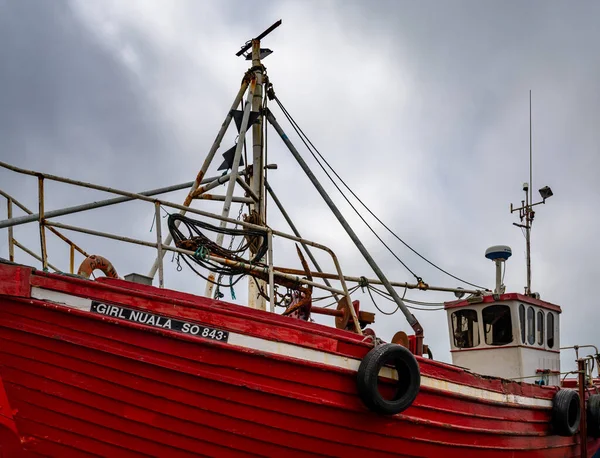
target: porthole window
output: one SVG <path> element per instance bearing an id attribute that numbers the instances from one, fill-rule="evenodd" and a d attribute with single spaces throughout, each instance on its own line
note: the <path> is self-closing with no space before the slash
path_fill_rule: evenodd
<path id="1" fill-rule="evenodd" d="M 525 319 L 525 308 L 523 304 L 520 304 L 519 309 L 519 319 L 520 327 L 521 339 L 521 343 L 526 343 L 525 332 L 526 334 Z"/>
<path id="2" fill-rule="evenodd" d="M 547 344 L 548 348 L 553 348 L 554 346 L 554 317 L 553 313 L 549 312 L 547 314 L 547 324 L 546 328 L 547 336 Z"/>
<path id="3" fill-rule="evenodd" d="M 479 332 L 477 312 L 471 309 L 467 309 L 465 310 L 459 310 L 452 313 L 453 337 L 455 346 L 459 348 L 472 348 L 479 345 Z"/>
<path id="4" fill-rule="evenodd" d="M 538 345 L 544 345 L 544 314 L 541 310 L 537 312 L 537 341 Z"/>
<path id="5" fill-rule="evenodd" d="M 530 345 L 533 345 L 535 342 L 535 313 L 533 307 L 529 306 L 527 310 L 527 340 Z"/>

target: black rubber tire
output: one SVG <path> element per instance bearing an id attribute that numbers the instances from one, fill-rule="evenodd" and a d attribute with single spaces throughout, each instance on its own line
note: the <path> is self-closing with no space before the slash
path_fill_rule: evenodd
<path id="1" fill-rule="evenodd" d="M 562 389 L 557 392 L 553 399 L 552 418 L 552 424 L 555 434 L 563 436 L 573 436 L 578 430 L 580 424 L 581 416 L 580 399 L 578 394 L 575 390 Z"/>
<path id="2" fill-rule="evenodd" d="M 379 414 L 392 415 L 402 412 L 412 404 L 420 390 L 420 372 L 418 363 L 412 353 L 403 346 L 395 344 L 384 344 L 375 347 L 365 356 L 360 365 L 357 375 L 357 385 L 359 397 L 368 409 Z M 378 386 L 378 377 L 380 370 L 385 365 L 395 366 L 399 379 L 396 392 L 392 400 L 387 400 L 380 394 Z"/>
<path id="3" fill-rule="evenodd" d="M 600 438 L 600 394 L 592 394 L 588 399 L 586 411 L 587 419 L 587 431 L 588 435 L 594 438 Z"/>

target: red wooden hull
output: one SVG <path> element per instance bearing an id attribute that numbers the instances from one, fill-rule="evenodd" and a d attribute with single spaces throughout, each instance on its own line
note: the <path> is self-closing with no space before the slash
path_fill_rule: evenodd
<path id="1" fill-rule="evenodd" d="M 554 436 L 550 428 L 550 408 L 555 389 L 479 376 L 454 366 L 418 357 L 422 378 L 421 390 L 414 404 L 401 414 L 390 417 L 370 413 L 361 403 L 356 392 L 356 366 L 370 348 L 358 335 L 204 298 L 115 280 L 93 281 L 36 272 L 22 267 L 0 264 L 0 375 L 5 397 L 0 386 L 0 452 L 19 444 L 25 456 L 158 456 L 181 457 L 214 456 L 362 456 L 561 457 L 579 456 L 578 438 Z M 219 342 L 77 309 L 77 297 L 172 316 L 230 332 L 229 342 Z M 62 292 L 63 306 L 34 296 L 49 295 Z M 591 439 L 588 446 L 591 456 L 600 445 Z"/>

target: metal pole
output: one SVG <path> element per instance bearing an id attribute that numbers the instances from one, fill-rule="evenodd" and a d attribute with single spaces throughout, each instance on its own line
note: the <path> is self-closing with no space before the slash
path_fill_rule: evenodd
<path id="1" fill-rule="evenodd" d="M 262 132 L 264 114 L 261 113 L 262 98 L 263 72 L 260 57 L 260 40 L 253 40 L 252 45 L 252 65 L 255 69 L 254 74 L 256 85 L 252 100 L 252 110 L 261 114 L 257 121 L 252 127 L 253 149 L 253 172 L 250 178 L 250 186 L 259 200 L 256 206 L 261 218 L 263 217 L 262 201 L 263 197 L 264 177 L 263 143 Z"/>
<path id="2" fill-rule="evenodd" d="M 261 201 L 260 200 L 260 196 L 256 195 L 252 188 L 247 184 L 246 183 L 242 177 L 238 176 L 237 178 L 237 182 L 248 194 L 252 200 L 252 203 Z"/>
<path id="3" fill-rule="evenodd" d="M 531 295 L 531 234 L 530 236 L 531 228 L 531 221 L 530 217 L 531 211 L 528 191 L 526 189 L 525 219 L 526 217 L 526 258 L 527 274 L 527 278 L 526 295 Z"/>
<path id="4" fill-rule="evenodd" d="M 580 457 L 588 457 L 587 450 L 587 414 L 585 406 L 586 382 L 586 359 L 578 359 L 578 387 L 580 402 L 580 427 L 579 431 L 580 439 Z"/>
<path id="5" fill-rule="evenodd" d="M 64 178 L 44 174 L 40 174 L 46 179 L 52 180 L 86 188 L 99 190 L 124 196 L 132 200 L 138 200 L 154 204 L 157 199 L 140 194 L 120 190 L 103 186 L 80 182 Z M 227 217 L 223 217 L 213 213 L 185 206 L 164 200 L 160 200 L 161 204 L 164 206 L 180 210 L 185 210 L 194 214 L 227 222 L 244 227 L 261 231 L 265 231 L 265 227 Z M 6 227 L 18 225 L 37 220 L 39 215 L 35 215 L 35 219 L 24 221 L 21 217 L 8 220 L 0 221 L 0 229 Z M 75 213 L 83 210 L 77 207 L 75 211 L 66 211 L 63 209 L 59 211 L 61 215 Z M 50 212 L 44 214 L 46 221 L 50 216 Z M 51 216 L 55 217 L 57 212 L 53 212 Z M 286 237 L 293 237 L 285 234 Z M 32 218 L 32 215 L 26 218 Z"/>
<path id="6" fill-rule="evenodd" d="M 74 268 L 75 252 L 75 248 L 73 244 L 71 244 L 70 247 L 70 273 L 73 274 L 75 273 Z"/>
<path id="7" fill-rule="evenodd" d="M 42 266 L 44 271 L 48 270 L 48 265 L 46 245 L 45 229 L 44 210 L 44 178 L 40 176 L 38 179 L 38 188 L 39 210 L 39 230 L 40 234 L 41 250 Z"/>
<path id="8" fill-rule="evenodd" d="M 48 227 L 48 230 L 57 236 L 62 240 L 73 248 L 80 252 L 85 257 L 90 256 L 86 252 L 73 242 L 58 231 L 52 227 Z M 33 212 L 24 205 L 19 202 L 18 201 L 2 191 L 0 191 L 0 194 L 4 195 L 8 199 L 19 207 L 25 212 L 29 215 L 33 215 Z M 14 226 L 9 226 L 9 233 L 12 233 L 12 227 Z M 39 220 L 39 214 L 35 216 L 35 220 Z M 47 218 L 49 213 L 45 213 L 45 218 Z M 12 214 L 12 210 L 10 213 Z M 11 218 L 9 215 L 9 219 Z"/>
<path id="9" fill-rule="evenodd" d="M 270 33 L 276 28 L 280 26 L 282 22 L 282 20 L 278 20 L 272 25 L 254 39 L 259 41 Z M 251 43 L 246 43 L 236 54 L 236 56 L 240 56 L 249 49 L 252 45 Z"/>
<path id="10" fill-rule="evenodd" d="M 531 206 L 533 203 L 533 148 L 531 132 L 531 88 L 529 91 L 529 192 L 525 191 L 525 199 L 527 203 L 525 217 L 527 229 L 526 240 L 527 248 L 527 290 L 524 292 L 528 295 L 531 295 L 531 222 Z"/>
<path id="11" fill-rule="evenodd" d="M 239 104 L 248 86 L 248 79 L 245 77 L 238 93 L 235 98 L 227 115 L 210 149 L 192 186 L 188 195 L 184 201 L 183 206 L 188 207 L 192 201 L 192 194 L 198 187 L 202 181 L 213 159 L 215 154 L 219 147 L 233 117 L 233 112 Z M 155 261 L 149 272 L 148 276 L 153 278 L 158 268 L 158 260 Z M 172 236 L 170 232 L 164 242 L 165 245 L 169 245 L 172 241 Z M 183 215 L 187 212 L 182 209 L 179 214 Z M 179 226 L 179 220 L 175 223 Z"/>
<path id="12" fill-rule="evenodd" d="M 157 250 L 157 243 L 140 240 L 74 226 L 48 221 L 47 225 L 101 237 L 153 248 Z M 207 258 L 221 264 L 236 267 L 242 267 L 247 270 L 253 272 L 268 274 L 268 267 L 264 267 L 253 265 L 243 262 L 230 260 L 210 255 Z M 304 284 L 316 287 L 328 291 L 339 294 L 345 294 L 345 292 L 337 289 L 328 287 L 309 280 L 304 279 L 299 276 L 273 270 L 274 276 L 284 278 Z M 175 247 L 164 246 L 162 250 L 191 255 L 195 255 L 195 252 Z M 15 245 L 25 249 L 19 245 L 15 239 Z M 32 254 L 36 259 L 40 259 L 37 255 Z M 60 271 L 51 265 L 54 270 Z M 26 251 L 31 254 L 29 250 Z"/>
<path id="13" fill-rule="evenodd" d="M 233 197 L 233 194 L 236 183 L 236 179 L 240 162 L 243 146 L 245 142 L 245 136 L 248 125 L 250 115 L 252 98 L 256 85 L 253 79 L 248 92 L 246 106 L 245 106 L 240 127 L 240 132 L 237 143 L 232 164 L 231 175 L 228 185 L 226 196 L 222 212 L 222 217 L 228 217 Z M 215 274 L 211 272 L 208 277 L 205 292 L 205 297 L 212 297 L 212 292 L 214 285 Z M 224 234 L 219 232 L 216 239 L 216 243 L 220 246 L 223 244 Z M 227 222 L 222 220 L 220 225 L 221 229 L 227 227 Z"/>
<path id="14" fill-rule="evenodd" d="M 205 193 L 197 197 L 198 198 L 202 200 L 222 201 L 226 201 L 226 196 L 221 195 L 217 195 Z M 248 204 L 254 202 L 251 198 L 234 196 L 232 199 L 232 202 L 240 203 L 244 203 Z"/>
<path id="15" fill-rule="evenodd" d="M 267 181 L 266 180 L 265 185 L 267 191 L 273 200 L 286 221 L 288 225 L 294 234 L 298 237 L 302 237 L 298 230 L 280 201 Z M 318 272 L 323 274 L 323 271 L 317 261 L 312 252 L 305 242 L 301 242 L 301 244 L 307 254 Z M 324 283 L 329 286 L 332 286 L 328 279 L 324 277 Z M 337 295 L 334 299 L 338 300 Z"/>
<path id="16" fill-rule="evenodd" d="M 229 181 L 231 175 L 230 173 L 215 178 L 213 181 L 203 186 L 199 187 L 194 191 L 190 193 L 192 199 L 197 198 L 204 193 L 213 189 Z"/>
<path id="17" fill-rule="evenodd" d="M 269 289 L 270 307 L 270 311 L 273 312 L 275 311 L 275 300 L 274 279 L 273 256 L 273 248 L 272 243 L 273 233 L 269 228 L 267 232 L 268 242 L 268 257 L 269 279 Z"/>
<path id="18" fill-rule="evenodd" d="M 406 306 L 366 248 L 346 220 L 313 173 L 308 165 L 291 142 L 278 123 L 270 110 L 267 113 L 267 119 L 273 126 L 305 173 L 308 177 L 354 243 L 374 272 L 405 316 L 408 322 L 414 330 L 417 343 L 415 353 L 420 356 L 422 352 L 423 329 L 418 321 Z M 348 305 L 351 311 L 354 312 L 354 308 L 350 302 Z M 356 317 L 354 322 L 359 323 Z"/>
<path id="19" fill-rule="evenodd" d="M 0 195 L 6 198 L 11 200 L 13 204 L 25 211 L 30 213 L 27 214 L 31 214 L 32 213 L 24 208 L 26 207 L 15 198 L 9 194 L 5 192 L 0 189 Z M 36 219 L 34 220 L 37 220 L 37 216 Z"/>
<path id="20" fill-rule="evenodd" d="M 188 188 L 194 183 L 192 182 L 186 182 L 186 183 L 155 189 L 138 193 L 125 193 L 129 195 L 125 197 L 118 197 L 60 209 L 46 212 L 44 217 L 47 219 L 104 207 L 135 200 L 138 197 L 131 197 L 130 194 L 151 197 L 158 194 L 161 194 Z M 39 214 L 30 214 L 30 215 L 17 218 L 10 220 L 0 221 L 0 229 L 7 227 L 21 225 L 39 220 Z M 56 180 L 70 184 L 97 189 L 97 186 L 89 186 L 85 183 L 77 182 L 73 182 L 73 180 Z M 114 192 L 115 190 L 111 188 L 102 187 L 101 191 Z M 17 205 L 27 213 L 32 213 L 22 205 Z M 8 198 L 7 194 L 0 190 L 0 194 Z M 213 178 L 208 178 L 206 182 L 215 180 Z M 13 197 L 13 201 L 16 205 L 18 203 Z M 117 194 L 124 194 L 118 191 Z"/>
<path id="21" fill-rule="evenodd" d="M 265 221 L 265 214 L 263 202 L 264 196 L 264 172 L 263 143 L 262 132 L 264 115 L 261 110 L 262 104 L 262 95 L 263 73 L 260 57 L 260 39 L 254 39 L 252 42 L 252 64 L 256 85 L 252 100 L 252 110 L 261 114 L 256 123 L 252 125 L 253 153 L 253 165 L 252 174 L 250 177 L 250 187 L 254 195 L 259 197 L 254 205 L 250 205 L 250 211 L 254 210 L 258 217 L 258 224 L 263 224 Z M 260 287 L 264 290 L 265 286 L 264 282 L 260 280 L 254 281 L 255 279 L 248 277 L 248 305 L 252 308 L 256 308 L 262 310 L 266 310 L 265 298 L 259 292 Z M 250 251 L 253 255 L 256 253 Z"/>
<path id="22" fill-rule="evenodd" d="M 529 166 L 530 178 L 529 183 L 530 187 L 529 192 L 529 198 L 531 203 L 533 203 L 533 193 L 532 170 L 532 94 L 530 89 L 529 94 L 529 150 L 530 154 L 529 155 Z"/>
<path id="23" fill-rule="evenodd" d="M 12 226 L 8 228 L 8 240 L 9 256 L 9 260 L 14 263 L 14 253 L 13 232 L 13 228 Z M 12 198 L 7 198 L 7 218 L 10 220 L 12 217 L 12 202 L 13 204 Z"/>
<path id="24" fill-rule="evenodd" d="M 210 255 L 208 255 L 208 259 L 224 265 L 236 267 L 241 267 L 249 271 L 259 273 L 268 274 L 268 267 L 265 267 L 254 265 L 239 261 L 235 261 Z M 298 276 L 288 274 L 281 272 L 275 271 L 272 273 L 276 276 L 319 288 L 340 294 L 344 294 L 344 292 L 334 288 L 330 288 L 310 280 L 304 279 Z M 191 252 L 186 250 L 186 253 L 194 254 Z M 358 333 L 362 335 L 362 332 Z"/>
<path id="25" fill-rule="evenodd" d="M 156 201 L 155 204 L 155 224 L 156 228 L 157 248 L 158 273 L 159 275 L 159 288 L 164 288 L 164 272 L 163 259 L 162 236 L 162 223 L 160 211 L 160 202 Z"/>
<path id="26" fill-rule="evenodd" d="M 496 268 L 496 284 L 495 291 L 493 291 L 497 294 L 502 294 L 502 263 L 499 259 L 495 260 Z"/>
<path id="27" fill-rule="evenodd" d="M 403 282 L 398 282 L 390 281 L 391 286 L 412 289 L 418 289 L 424 291 L 458 292 L 465 294 L 470 294 L 481 295 L 482 291 L 457 288 L 438 287 L 429 285 L 426 288 L 419 284 L 414 284 Z M 359 283 L 364 280 L 371 284 L 383 285 L 380 280 L 370 278 L 344 275 L 343 277 L 345 281 L 350 282 Z M 311 276 L 315 278 L 330 279 L 339 279 L 338 275 L 330 273 L 315 272 L 311 272 Z M 291 273 L 299 275 L 304 275 L 305 271 L 298 269 L 284 268 L 279 266 L 275 266 L 276 270 L 283 272 Z"/>

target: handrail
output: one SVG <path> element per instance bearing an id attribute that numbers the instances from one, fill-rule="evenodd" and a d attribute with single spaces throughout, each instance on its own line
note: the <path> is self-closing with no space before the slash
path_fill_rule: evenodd
<path id="1" fill-rule="evenodd" d="M 74 242 L 53 228 L 49 228 L 49 230 L 70 246 L 71 254 L 70 273 L 74 273 L 74 266 L 72 253 L 75 249 L 84 256 L 86 257 L 90 255 Z M 0 189 L 0 194 L 7 199 L 9 218 L 10 219 L 12 215 L 11 204 L 14 204 L 29 215 L 33 215 L 33 212 L 8 193 L 5 192 Z M 36 258 L 37 258 L 37 255 L 33 256 L 33 252 L 25 248 L 20 244 L 17 245 L 11 229 L 9 233 L 9 246 L 13 243 L 24 251 Z M 12 254 L 9 259 L 14 262 L 14 254 Z M 41 258 L 39 260 L 43 262 Z M 55 271 L 55 268 L 51 266 Z M 12 229 L 12 227 L 8 228 Z"/>
<path id="2" fill-rule="evenodd" d="M 54 222 L 46 222 L 46 225 L 63 229 L 111 239 L 133 244 L 154 248 L 158 248 L 159 244 L 154 242 L 150 242 L 129 237 L 112 234 L 105 232 Z M 292 280 L 309 286 L 313 286 L 343 295 L 344 291 L 314 282 L 300 277 L 296 275 L 278 271 L 274 269 L 273 272 L 275 276 Z M 262 273 L 269 273 L 268 267 L 255 266 L 243 262 L 230 260 L 209 254 L 208 258 L 223 265 L 236 266 L 240 266 L 246 269 Z M 193 251 L 162 244 L 162 250 L 170 251 L 182 254 L 193 255 L 197 254 Z"/>
<path id="3" fill-rule="evenodd" d="M 597 374 L 600 379 L 600 352 L 598 351 L 598 347 L 592 344 L 588 344 L 586 345 L 576 345 L 564 347 L 560 347 L 559 350 L 565 350 L 574 349 L 576 356 L 576 361 L 580 360 L 579 355 L 579 349 L 586 348 L 594 348 L 595 354 L 586 356 L 586 359 L 592 359 L 596 364 Z"/>
<path id="4" fill-rule="evenodd" d="M 247 270 L 267 273 L 269 277 L 269 282 L 272 287 L 274 277 L 291 279 L 300 283 L 320 288 L 345 297 L 357 333 L 362 335 L 362 331 L 357 317 L 355 313 L 343 273 L 337 257 L 331 249 L 321 244 L 263 226 L 258 225 L 178 204 L 139 193 L 134 193 L 91 183 L 20 168 L 0 161 L 0 167 L 25 175 L 38 177 L 38 185 L 39 213 L 0 221 L 0 228 L 11 228 L 17 225 L 38 221 L 40 228 L 40 238 L 42 253 L 41 260 L 45 269 L 48 265 L 45 241 L 45 228 L 58 232 L 55 228 L 75 231 L 91 235 L 105 237 L 125 242 L 148 246 L 157 249 L 159 262 L 159 287 L 163 287 L 163 268 L 162 251 L 173 251 L 192 255 L 195 253 L 168 246 L 162 242 L 162 238 L 157 238 L 157 243 L 147 242 L 136 239 L 49 221 L 52 218 L 131 200 L 139 200 L 152 203 L 155 207 L 156 225 L 160 224 L 159 206 L 170 207 L 217 220 L 264 232 L 267 237 L 272 251 L 272 239 L 273 235 L 308 245 L 327 252 L 331 257 L 335 266 L 342 289 L 341 290 L 274 269 L 272 255 L 269 256 L 268 267 L 264 269 L 258 266 L 244 265 Z M 44 212 L 44 180 L 49 180 L 120 195 L 120 199 L 111 199 L 48 212 Z M 228 265 L 229 260 L 219 259 L 212 260 Z M 271 309 L 274 309 L 273 297 L 271 297 Z M 166 191 L 170 187 L 152 191 Z"/>

